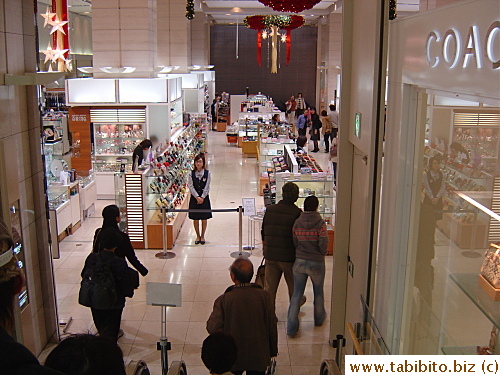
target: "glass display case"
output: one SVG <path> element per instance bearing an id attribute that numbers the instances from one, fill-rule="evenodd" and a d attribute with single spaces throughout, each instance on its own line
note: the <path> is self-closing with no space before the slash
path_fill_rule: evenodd
<path id="1" fill-rule="evenodd" d="M 302 174 L 284 173 L 276 171 L 275 175 L 276 185 L 276 200 L 277 202 L 282 199 L 282 187 L 287 182 L 293 182 L 297 184 L 299 188 L 299 198 L 295 204 L 303 210 L 303 205 L 304 199 L 311 195 L 316 196 L 319 200 L 319 204 L 318 211 L 327 223 L 334 223 L 335 206 L 336 192 L 334 188 L 333 175 L 327 174 L 321 177 L 316 177 L 312 174 Z"/>
<path id="2" fill-rule="evenodd" d="M 94 158 L 93 162 L 94 172 L 111 172 L 130 171 L 132 167 L 132 154 L 135 148 L 145 137 L 144 124 L 130 124 L 118 123 L 110 124 L 94 123 L 94 150 L 93 154 Z"/>
<path id="3" fill-rule="evenodd" d="M 68 188 L 62 188 L 64 187 L 58 188 L 51 186 L 50 185 L 48 192 L 48 199 L 49 209 L 54 210 L 58 209 L 61 206 L 69 200 Z"/>

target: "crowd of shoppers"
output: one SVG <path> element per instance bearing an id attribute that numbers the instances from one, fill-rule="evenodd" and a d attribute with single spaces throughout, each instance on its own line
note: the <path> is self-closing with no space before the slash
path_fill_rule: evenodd
<path id="1" fill-rule="evenodd" d="M 282 188 L 282 200 L 267 208 L 262 227 L 262 240 L 266 271 L 264 287 L 251 282 L 254 272 L 252 263 L 244 258 L 235 259 L 229 270 L 233 285 L 215 300 L 213 310 L 206 325 L 209 336 L 203 345 L 202 358 L 211 374 L 264 375 L 273 358 L 278 355 L 277 320 L 275 309 L 276 295 L 282 274 L 286 281 L 290 302 L 288 311 L 287 334 L 292 338 L 299 334 L 299 309 L 306 301 L 304 294 L 307 277 L 312 279 L 314 294 L 314 325 L 321 326 L 326 318 L 323 290 L 325 271 L 325 257 L 327 245 L 326 225 L 318 211 L 319 200 L 313 195 L 304 200 L 304 213 L 296 204 L 299 194 L 299 186 L 289 181 Z M 8 236 L 8 231 L 0 225 L 0 331 L 0 340 L 10 348 L 0 356 L 0 366 L 12 358 L 19 358 L 9 364 L 27 370 L 13 373 L 71 374 L 84 367 L 88 369 L 87 373 L 125 373 L 122 353 L 117 343 L 120 333 L 120 323 L 126 297 L 131 297 L 139 282 L 131 281 L 127 261 L 144 277 L 149 272 L 138 259 L 128 236 L 119 229 L 120 211 L 116 204 L 104 207 L 102 227 L 96 230 L 91 254 L 87 258 L 81 274 L 83 280 L 89 277 L 91 270 L 106 266 L 112 275 L 114 299 L 108 308 L 89 306 L 99 335 L 83 334 L 73 336 L 63 341 L 51 353 L 43 367 L 26 348 L 9 337 L 13 327 L 12 308 L 14 297 L 25 283 L 11 250 L 13 243 Z M 299 94 L 296 101 L 293 95 L 287 105 L 287 111 L 302 112 L 298 118 L 297 150 L 306 153 L 307 129 L 314 143 L 313 153 L 319 150 L 318 142 L 322 133 L 327 152 L 330 140 L 336 145 L 335 121 L 324 110 L 319 117 L 315 108 L 307 108 L 303 96 Z M 200 154 L 195 159 L 188 185 L 191 192 L 190 208 L 210 209 L 209 191 L 210 175 L 205 165 L 204 155 Z M 206 221 L 212 216 L 204 211 L 190 216 L 195 225 L 196 243 L 205 244 Z M 202 220 L 201 231 L 198 225 Z"/>

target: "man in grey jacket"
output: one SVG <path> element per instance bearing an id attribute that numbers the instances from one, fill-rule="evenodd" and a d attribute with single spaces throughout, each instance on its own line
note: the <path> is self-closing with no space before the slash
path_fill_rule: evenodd
<path id="1" fill-rule="evenodd" d="M 264 375 L 267 367 L 270 363 L 272 357 L 278 355 L 277 319 L 270 295 L 258 285 L 250 282 L 253 276 L 253 265 L 248 259 L 237 258 L 230 268 L 230 275 L 234 285 L 228 288 L 224 293 L 215 300 L 213 310 L 207 322 L 207 331 L 211 334 L 218 331 L 222 331 L 233 336 L 238 346 L 238 353 L 236 361 L 231 371 L 236 375 L 241 375 L 245 370 L 247 375 Z"/>

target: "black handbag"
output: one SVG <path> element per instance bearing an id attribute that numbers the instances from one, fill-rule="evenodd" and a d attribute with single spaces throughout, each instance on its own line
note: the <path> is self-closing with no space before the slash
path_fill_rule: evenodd
<path id="1" fill-rule="evenodd" d="M 260 265 L 257 270 L 255 277 L 255 284 L 259 285 L 264 288 L 265 282 L 265 266 L 264 261 L 265 259 L 263 258 Z"/>

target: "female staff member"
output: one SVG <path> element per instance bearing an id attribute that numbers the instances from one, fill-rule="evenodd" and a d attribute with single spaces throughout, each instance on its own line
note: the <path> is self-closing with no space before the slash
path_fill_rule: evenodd
<path id="1" fill-rule="evenodd" d="M 121 237 L 121 241 L 114 253 L 117 256 L 121 258 L 126 258 L 130 263 L 142 276 L 146 276 L 148 272 L 147 268 L 140 262 L 136 255 L 128 235 L 120 230 L 118 226 L 121 220 L 120 211 L 117 205 L 108 205 L 102 210 L 103 221 L 102 228 L 97 229 L 94 236 L 94 243 L 93 252 L 99 252 L 103 250 L 101 242 L 102 235 L 100 235 L 101 231 L 107 228 L 114 228 Z"/>
<path id="2" fill-rule="evenodd" d="M 210 172 L 206 168 L 206 164 L 204 154 L 200 152 L 194 159 L 194 168 L 188 176 L 188 185 L 191 195 L 189 205 L 189 209 L 211 209 L 209 194 L 211 177 Z M 212 218 L 212 212 L 189 212 L 188 218 L 192 220 L 196 234 L 195 244 L 205 244 L 205 235 L 208 219 Z M 201 219 L 202 224 L 200 233 L 199 223 Z"/>
<path id="3" fill-rule="evenodd" d="M 145 156 L 146 151 L 148 151 L 152 147 L 152 143 L 150 139 L 145 139 L 134 149 L 133 153 L 133 157 L 132 161 L 133 165 L 133 171 L 137 173 L 137 168 L 141 165 L 143 160 Z"/>

